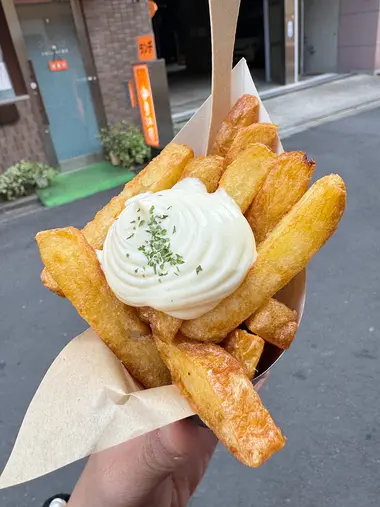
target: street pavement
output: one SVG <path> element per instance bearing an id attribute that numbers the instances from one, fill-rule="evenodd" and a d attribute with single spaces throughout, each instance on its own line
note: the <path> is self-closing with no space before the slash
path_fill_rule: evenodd
<path id="1" fill-rule="evenodd" d="M 263 401 L 288 438 L 286 448 L 258 470 L 247 469 L 219 446 L 205 477 L 191 501 L 191 506 L 298 507 L 374 507 L 379 505 L 380 489 L 380 409 L 379 396 L 380 360 L 379 284 L 380 180 L 379 152 L 380 140 L 380 108 L 305 131 L 285 140 L 286 150 L 301 149 L 317 161 L 316 178 L 337 171 L 345 179 L 348 191 L 347 210 L 338 232 L 311 263 L 308 273 L 308 290 L 306 310 L 297 338 L 292 348 L 277 365 L 262 392 Z M 66 225 L 82 226 L 115 192 L 106 192 L 62 207 L 13 217 L 0 224 L 0 314 L 1 330 L 0 353 L 0 469 L 5 465 L 23 415 L 45 371 L 66 343 L 86 327 L 69 303 L 47 292 L 39 282 L 41 264 L 33 236 L 38 230 Z M 43 500 L 54 493 L 71 491 L 83 464 L 77 463 L 31 483 L 0 492 L 0 506 L 5 507 L 41 506 Z"/>

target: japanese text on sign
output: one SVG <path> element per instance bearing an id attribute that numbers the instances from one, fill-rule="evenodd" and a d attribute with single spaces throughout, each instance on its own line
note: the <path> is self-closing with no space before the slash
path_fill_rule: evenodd
<path id="1" fill-rule="evenodd" d="M 153 34 L 147 34 L 149 35 L 144 35 L 137 37 L 138 53 L 138 59 L 141 61 L 151 61 L 156 59 L 155 51 L 155 47 L 154 38 Z"/>
<path id="2" fill-rule="evenodd" d="M 158 131 L 155 112 L 152 93 L 148 69 L 147 65 L 138 65 L 134 67 L 134 74 L 137 91 L 141 117 L 144 133 L 145 140 L 148 145 L 158 147 L 159 145 L 159 140 Z"/>
<path id="3" fill-rule="evenodd" d="M 59 60 L 53 60 L 49 61 L 49 68 L 51 72 L 65 71 L 68 70 L 68 64 L 67 60 L 61 59 Z"/>

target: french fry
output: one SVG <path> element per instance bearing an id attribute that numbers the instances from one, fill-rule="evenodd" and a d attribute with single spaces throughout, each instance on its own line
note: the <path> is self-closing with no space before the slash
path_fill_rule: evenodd
<path id="1" fill-rule="evenodd" d="M 305 153 L 301 152 L 288 152 L 280 155 L 250 207 L 246 213 L 246 217 L 254 233 L 257 244 L 261 243 L 270 231 L 274 228 L 284 215 L 288 212 L 307 190 L 315 167 L 315 162 L 308 159 Z"/>
<path id="2" fill-rule="evenodd" d="M 208 427 L 212 430 L 223 444 L 244 464 L 253 467 L 258 467 L 274 453 L 282 448 L 285 444 L 285 439 L 275 424 L 269 413 L 264 407 L 251 382 L 246 375 L 241 365 L 221 347 L 210 343 L 204 344 L 183 339 L 180 335 L 171 343 L 166 343 L 156 340 L 161 356 L 171 372 L 172 378 L 182 394 Z"/>
<path id="3" fill-rule="evenodd" d="M 180 329 L 183 321 L 179 319 L 166 314 L 166 313 L 159 311 L 155 309 L 151 309 L 151 313 L 149 315 L 149 323 L 151 327 L 153 334 L 154 338 L 157 338 L 163 341 L 172 341 L 175 337 Z"/>
<path id="4" fill-rule="evenodd" d="M 213 193 L 217 189 L 219 181 L 225 169 L 223 158 L 217 155 L 211 156 L 202 156 L 194 158 L 188 162 L 181 176 L 181 180 L 188 177 L 198 179 L 204 183 L 209 193 Z"/>
<path id="5" fill-rule="evenodd" d="M 78 230 L 72 227 L 39 232 L 36 237 L 42 259 L 47 268 L 59 285 L 65 295 L 72 303 L 80 314 L 96 332 L 123 363 L 131 374 L 144 386 L 148 388 L 170 384 L 170 375 L 160 357 L 150 334 L 150 329 L 138 319 L 136 312 L 118 300 L 109 287 L 99 263 L 94 249 L 87 242 L 83 234 Z"/>
<path id="6" fill-rule="evenodd" d="M 193 152 L 188 146 L 171 143 L 163 149 L 161 153 L 150 162 L 134 179 L 127 183 L 121 193 L 116 196 L 102 209 L 95 215 L 94 219 L 87 224 L 82 231 L 88 243 L 95 249 L 101 249 L 110 227 L 123 209 L 127 200 L 136 195 L 147 191 L 154 192 L 170 188 L 179 180 L 186 165 L 193 156 Z M 48 275 L 44 269 L 41 278 L 45 286 L 55 293 L 62 293 L 58 284 L 54 281 L 54 277 Z"/>
<path id="7" fill-rule="evenodd" d="M 247 127 L 240 129 L 236 135 L 232 144 L 226 155 L 225 162 L 227 166 L 233 162 L 241 152 L 245 150 L 250 145 L 254 143 L 260 143 L 266 145 L 275 153 L 277 152 L 278 138 L 277 133 L 278 129 L 277 125 L 269 123 L 256 123 Z"/>
<path id="8" fill-rule="evenodd" d="M 234 126 L 227 122 L 223 122 L 217 134 L 214 142 L 211 148 L 210 153 L 212 155 L 217 155 L 225 157 L 229 150 L 240 128 Z"/>
<path id="9" fill-rule="evenodd" d="M 257 97 L 253 95 L 249 94 L 245 94 L 238 99 L 229 114 L 225 121 L 230 124 L 234 126 L 239 128 L 243 128 L 258 122 L 259 118 L 259 101 Z"/>
<path id="10" fill-rule="evenodd" d="M 244 322 L 249 330 L 260 336 L 266 341 L 282 349 L 288 349 L 293 341 L 297 330 L 297 312 L 290 309 L 282 303 L 273 298 Z"/>
<path id="11" fill-rule="evenodd" d="M 247 376 L 251 380 L 254 378 L 257 366 L 264 348 L 265 341 L 261 337 L 241 329 L 236 329 L 230 333 L 221 344 L 224 349 L 241 364 Z"/>
<path id="12" fill-rule="evenodd" d="M 149 324 L 151 318 L 152 308 L 145 306 L 143 307 L 137 307 L 136 310 L 138 316 L 141 321 L 145 323 Z"/>
<path id="13" fill-rule="evenodd" d="M 52 276 L 47 270 L 45 266 L 42 271 L 40 277 L 41 281 L 45 287 L 58 296 L 62 298 L 65 298 L 65 296 Z"/>
<path id="14" fill-rule="evenodd" d="M 239 130 L 252 124 L 258 122 L 259 116 L 259 100 L 253 95 L 245 94 L 235 104 L 217 134 L 214 144 L 211 149 L 211 154 L 220 155 L 224 157 L 227 153 L 231 145 Z"/>
<path id="15" fill-rule="evenodd" d="M 235 201 L 240 207 L 244 214 L 261 188 L 267 176 L 273 167 L 277 157 L 267 146 L 257 143 L 252 145 L 238 155 L 236 159 L 228 166 L 221 179 L 219 184 L 219 188 L 223 188 Z"/>
<path id="16" fill-rule="evenodd" d="M 305 267 L 315 253 L 319 250 L 335 231 L 344 212 L 346 200 L 346 192 L 343 180 L 337 175 L 329 175 L 316 182 L 272 231 L 258 249 L 258 259 L 244 281 L 234 293 L 219 304 L 215 309 L 196 319 L 184 322 L 181 329 L 185 336 L 202 341 L 212 341 L 219 342 L 231 331 L 237 327 L 274 295 Z"/>

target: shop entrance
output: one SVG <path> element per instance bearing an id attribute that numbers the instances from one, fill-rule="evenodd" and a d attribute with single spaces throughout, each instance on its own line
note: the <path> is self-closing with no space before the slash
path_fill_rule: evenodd
<path id="1" fill-rule="evenodd" d="M 172 110 L 175 115 L 192 108 L 197 108 L 210 92 L 211 78 L 211 36 L 208 0 L 155 0 L 158 6 L 153 22 L 158 57 L 166 60 Z M 260 91 L 272 86 L 276 86 L 285 82 L 285 61 L 284 0 L 241 0 L 234 53 L 234 65 L 243 57 L 246 59 L 256 84 Z"/>
<path id="2" fill-rule="evenodd" d="M 35 78 L 36 88 L 39 91 L 48 121 L 48 127 L 59 163 L 63 169 L 72 169 L 86 165 L 100 157 L 101 147 L 98 137 L 99 127 L 90 86 L 97 85 L 95 76 L 88 76 L 85 67 L 69 0 L 54 0 L 48 3 L 16 4 L 17 11 L 32 72 Z"/>
<path id="3" fill-rule="evenodd" d="M 300 52 L 301 59 L 300 64 L 301 70 L 301 74 L 310 75 L 335 72 L 337 71 L 338 37 L 339 13 L 339 2 L 335 2 L 330 0 L 300 0 L 300 15 L 301 31 L 300 44 L 304 44 Z"/>

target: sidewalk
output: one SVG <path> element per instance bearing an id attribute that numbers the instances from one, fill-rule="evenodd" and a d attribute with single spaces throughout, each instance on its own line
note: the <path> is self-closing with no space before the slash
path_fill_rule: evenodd
<path id="1" fill-rule="evenodd" d="M 380 104 L 380 76 L 364 75 L 347 75 L 337 79 L 332 76 L 326 82 L 315 80 L 312 86 L 305 83 L 306 88 L 295 90 L 284 87 L 281 95 L 273 96 L 270 89 L 262 92 L 263 101 L 271 117 L 272 121 L 279 124 L 279 130 L 282 138 L 311 127 L 334 118 L 367 109 Z M 178 113 L 174 118 L 175 128 L 179 130 L 186 122 L 188 118 L 182 120 Z"/>
<path id="2" fill-rule="evenodd" d="M 278 123 L 280 135 L 283 138 L 329 120 L 355 113 L 373 107 L 380 106 L 380 76 L 362 75 L 353 75 L 346 78 L 275 98 L 263 101 L 273 122 Z"/>

